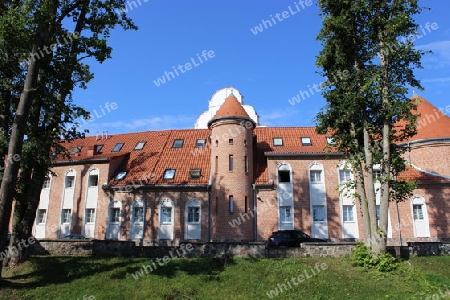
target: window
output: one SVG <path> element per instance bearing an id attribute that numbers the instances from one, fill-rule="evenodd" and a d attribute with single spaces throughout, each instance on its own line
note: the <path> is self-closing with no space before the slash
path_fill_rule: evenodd
<path id="1" fill-rule="evenodd" d="M 311 138 L 309 137 L 302 137 L 301 140 L 302 145 L 305 146 L 310 146 L 312 145 L 311 140 Z"/>
<path id="2" fill-rule="evenodd" d="M 281 206 L 280 209 L 280 221 L 284 223 L 288 223 L 292 222 L 292 207 L 290 206 Z"/>
<path id="3" fill-rule="evenodd" d="M 170 179 L 174 179 L 175 174 L 176 170 L 174 169 L 166 169 L 163 176 L 163 179 L 170 180 Z"/>
<path id="4" fill-rule="evenodd" d="M 40 224 L 44 224 L 46 221 L 46 216 L 47 210 L 45 209 L 38 209 L 37 218 L 37 223 Z"/>
<path id="5" fill-rule="evenodd" d="M 127 173 L 126 171 L 122 171 L 120 172 L 116 175 L 115 180 L 123 180 L 125 177 Z"/>
<path id="6" fill-rule="evenodd" d="M 282 138 L 273 138 L 273 142 L 274 146 L 281 146 L 283 145 L 283 141 Z"/>
<path id="7" fill-rule="evenodd" d="M 380 177 L 381 179 L 381 170 L 373 170 L 373 180 L 375 181 L 379 179 Z"/>
<path id="8" fill-rule="evenodd" d="M 109 222 L 115 223 L 119 223 L 120 221 L 120 208 L 111 208 L 111 221 Z"/>
<path id="9" fill-rule="evenodd" d="M 229 212 L 232 213 L 234 212 L 234 199 L 232 195 L 230 195 L 229 198 Z"/>
<path id="10" fill-rule="evenodd" d="M 71 222 L 71 209 L 63 209 L 62 214 L 62 223 L 63 223 L 67 224 Z"/>
<path id="11" fill-rule="evenodd" d="M 421 204 L 414 204 L 413 207 L 413 214 L 414 220 L 424 220 L 423 207 L 423 205 Z"/>
<path id="12" fill-rule="evenodd" d="M 199 223 L 200 219 L 200 207 L 188 207 L 188 222 L 191 223 Z"/>
<path id="13" fill-rule="evenodd" d="M 103 145 L 95 145 L 95 152 L 96 154 L 100 154 L 103 147 Z"/>
<path id="14" fill-rule="evenodd" d="M 245 213 L 249 212 L 248 211 L 248 198 L 246 195 L 244 199 L 245 209 Z"/>
<path id="15" fill-rule="evenodd" d="M 217 175 L 218 171 L 218 165 L 219 167 L 218 160 L 218 156 L 216 156 L 215 159 L 215 172 Z"/>
<path id="16" fill-rule="evenodd" d="M 174 148 L 182 148 L 183 146 L 184 140 L 182 139 L 175 139 L 172 146 Z"/>
<path id="17" fill-rule="evenodd" d="M 229 155 L 229 170 L 230 172 L 233 171 L 234 166 L 234 162 L 233 155 Z"/>
<path id="18" fill-rule="evenodd" d="M 321 183 L 322 181 L 322 171 L 320 170 L 311 170 L 310 173 L 310 179 L 311 183 Z"/>
<path id="19" fill-rule="evenodd" d="M 351 180 L 351 171 L 349 170 L 339 170 L 339 179 L 341 183 L 346 182 Z"/>
<path id="20" fill-rule="evenodd" d="M 229 139 L 229 145 L 233 145 L 234 141 L 233 139 Z"/>
<path id="21" fill-rule="evenodd" d="M 354 222 L 354 206 L 352 205 L 344 205 L 343 208 L 343 221 L 346 222 Z"/>
<path id="22" fill-rule="evenodd" d="M 89 175 L 88 182 L 88 187 L 94 187 L 98 186 L 98 175 Z"/>
<path id="23" fill-rule="evenodd" d="M 135 150 L 142 150 L 146 143 L 146 141 L 139 141 L 136 145 L 134 149 Z"/>
<path id="24" fill-rule="evenodd" d="M 334 138 L 330 137 L 326 137 L 327 144 L 332 145 L 336 144 L 335 143 L 335 142 Z"/>
<path id="25" fill-rule="evenodd" d="M 86 211 L 86 223 L 94 223 L 95 221 L 95 209 L 91 208 L 88 208 Z"/>
<path id="26" fill-rule="evenodd" d="M 190 169 L 190 179 L 191 179 L 195 180 L 200 179 L 201 175 L 201 169 L 197 168 L 195 169 Z"/>
<path id="27" fill-rule="evenodd" d="M 171 223 L 172 221 L 172 207 L 161 207 L 161 222 L 164 223 Z"/>
<path id="28" fill-rule="evenodd" d="M 283 183 L 287 183 L 290 182 L 290 171 L 288 170 L 279 170 L 278 172 L 278 176 L 279 182 Z"/>
<path id="29" fill-rule="evenodd" d="M 247 174 L 248 171 L 248 156 L 245 156 L 244 159 L 244 169 Z"/>
<path id="30" fill-rule="evenodd" d="M 66 176 L 65 181 L 65 188 L 72 188 L 74 187 L 75 177 L 76 176 Z"/>
<path id="31" fill-rule="evenodd" d="M 136 223 L 142 223 L 144 219 L 144 208 L 142 207 L 134 207 L 133 212 L 133 221 Z"/>
<path id="32" fill-rule="evenodd" d="M 121 150 L 124 144 L 125 143 L 117 143 L 111 151 L 113 152 L 117 152 Z"/>
<path id="33" fill-rule="evenodd" d="M 376 205 L 376 220 L 379 221 L 380 219 L 380 205 Z"/>
<path id="34" fill-rule="evenodd" d="M 322 205 L 313 205 L 313 221 L 316 222 L 321 222 L 325 221 L 325 207 Z"/>
<path id="35" fill-rule="evenodd" d="M 198 139 L 197 138 L 195 147 L 198 148 L 204 148 L 206 145 L 206 139 Z"/>
<path id="36" fill-rule="evenodd" d="M 70 154 L 75 154 L 80 152 L 83 147 L 81 146 L 75 146 L 77 147 L 72 147 L 71 150 Z"/>
<path id="37" fill-rule="evenodd" d="M 49 189 L 50 187 L 50 177 L 46 177 L 43 183 L 43 187 L 41 188 L 45 189 Z"/>

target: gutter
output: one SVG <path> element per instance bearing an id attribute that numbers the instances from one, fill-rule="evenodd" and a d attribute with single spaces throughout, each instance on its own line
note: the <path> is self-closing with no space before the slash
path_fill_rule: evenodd
<path id="1" fill-rule="evenodd" d="M 413 141 L 403 143 L 399 143 L 398 146 L 406 146 L 408 147 L 412 145 L 418 145 L 422 144 L 427 145 L 425 144 L 442 143 L 450 143 L 450 138 L 448 137 L 444 137 L 446 138 L 437 138 L 421 139 Z"/>
<path id="2" fill-rule="evenodd" d="M 125 191 L 140 190 L 164 189 L 195 189 L 208 188 L 209 185 L 205 184 L 188 185 L 178 184 L 169 184 L 165 185 L 161 184 L 156 184 L 152 185 L 135 185 L 115 186 L 111 186 L 105 185 L 101 188 L 104 190 L 121 190 Z"/>
<path id="3" fill-rule="evenodd" d="M 344 154 L 340 152 L 315 152 L 307 153 L 303 152 L 299 152 L 297 153 L 265 153 L 264 155 L 267 157 L 277 157 L 279 156 L 284 157 L 288 157 L 307 156 L 343 156 Z"/>

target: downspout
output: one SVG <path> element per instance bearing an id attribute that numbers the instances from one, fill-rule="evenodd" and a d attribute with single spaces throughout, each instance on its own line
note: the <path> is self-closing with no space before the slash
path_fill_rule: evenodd
<path id="1" fill-rule="evenodd" d="M 398 206 L 398 201 L 396 201 L 396 209 L 397 213 L 398 225 L 399 232 L 400 246 L 403 246 L 401 231 L 401 227 L 400 216 Z"/>
<path id="2" fill-rule="evenodd" d="M 211 227 L 212 223 L 211 208 L 211 184 L 209 184 L 207 185 L 208 199 L 208 241 L 210 242 L 212 241 L 211 236 Z"/>
<path id="3" fill-rule="evenodd" d="M 252 189 L 253 207 L 253 238 L 254 242 L 257 242 L 257 216 L 256 193 L 256 184 L 252 184 Z"/>

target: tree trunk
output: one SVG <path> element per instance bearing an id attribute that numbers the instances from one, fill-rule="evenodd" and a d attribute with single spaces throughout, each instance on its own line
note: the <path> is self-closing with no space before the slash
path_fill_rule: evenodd
<path id="1" fill-rule="evenodd" d="M 29 113 L 37 83 L 39 67 L 39 60 L 36 60 L 30 63 L 18 107 L 14 118 L 10 140 L 8 147 L 8 152 L 9 162 L 6 166 L 0 189 L 0 248 L 2 251 L 5 247 L 5 243 L 9 228 L 9 224 L 11 216 L 12 203 L 15 191 L 15 186 L 21 161 L 19 160 L 22 150 L 24 136 L 27 118 Z M 2 268 L 2 264 L 0 264 L 0 277 L 1 279 Z M 34 45 L 33 53 L 37 52 L 37 47 Z"/>

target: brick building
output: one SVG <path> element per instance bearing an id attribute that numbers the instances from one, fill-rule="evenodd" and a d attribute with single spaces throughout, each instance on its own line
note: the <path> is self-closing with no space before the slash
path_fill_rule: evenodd
<path id="1" fill-rule="evenodd" d="M 70 159 L 55 158 L 54 173 L 44 184 L 34 227 L 35 238 L 56 238 L 71 234 L 82 234 L 89 238 L 104 239 L 135 240 L 142 244 L 169 244 L 184 240 L 214 241 L 218 240 L 259 241 L 267 239 L 271 232 L 280 229 L 301 229 L 312 236 L 335 240 L 363 238 L 362 218 L 355 200 L 338 192 L 337 185 L 353 177 L 341 155 L 326 148 L 333 143 L 330 138 L 316 133 L 313 127 L 264 127 L 259 125 L 258 116 L 252 107 L 244 104 L 238 90 L 222 89 L 215 93 L 209 103 L 209 110 L 200 115 L 194 129 L 150 131 L 112 135 L 101 134 L 65 144 L 71 155 Z M 411 166 L 402 176 L 417 181 L 418 185 L 413 197 L 407 201 L 390 205 L 388 237 L 394 243 L 416 240 L 437 240 L 450 237 L 450 118 L 424 99 L 418 97 L 421 101 L 418 110 L 420 114 L 418 135 L 403 144 L 408 150 L 406 154 Z"/>

